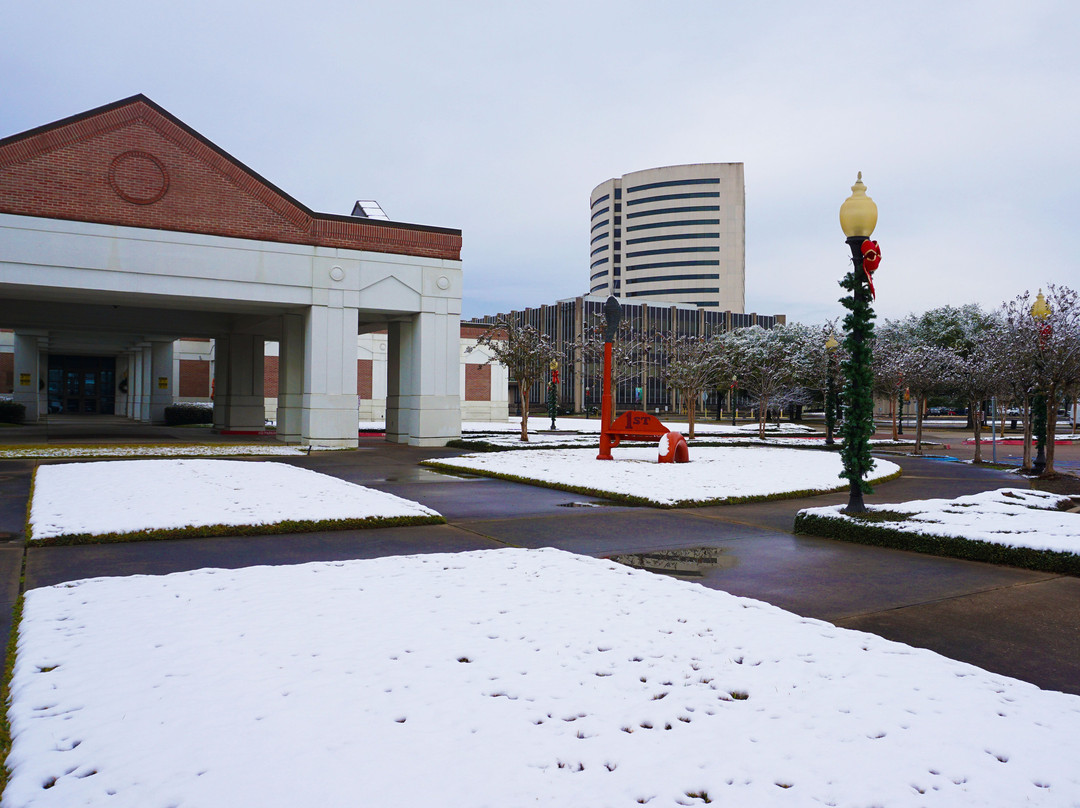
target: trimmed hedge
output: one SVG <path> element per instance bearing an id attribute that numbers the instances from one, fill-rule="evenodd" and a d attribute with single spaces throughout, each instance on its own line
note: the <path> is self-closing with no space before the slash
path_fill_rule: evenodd
<path id="1" fill-rule="evenodd" d="M 889 527 L 881 522 L 861 522 L 812 514 L 798 513 L 794 523 L 794 533 L 954 558 L 1018 567 L 1039 571 L 1080 575 L 1080 554 L 1012 547 L 957 537 L 908 532 Z"/>
<path id="2" fill-rule="evenodd" d="M 0 399 L 0 422 L 17 424 L 23 422 L 25 418 L 25 406 L 12 400 L 4 399 Z"/>
<path id="3" fill-rule="evenodd" d="M 173 426 L 213 424 L 213 406 L 199 403 L 181 403 L 166 406 L 164 410 L 164 420 L 166 425 Z"/>
<path id="4" fill-rule="evenodd" d="M 27 546 L 48 546 L 94 544 L 198 538 L 226 537 L 366 529 L 437 524 L 446 524 L 443 516 L 398 516 L 316 520 L 287 520 L 271 524 L 249 525 L 214 525 L 159 529 L 150 529 L 132 532 L 99 534 L 71 534 L 40 539 L 33 539 L 28 519 L 26 530 Z"/>
<path id="5" fill-rule="evenodd" d="M 12 611 L 11 628 L 5 656 L 2 680 L 0 687 L 0 703 L 4 707 L 0 716 L 0 761 L 6 761 L 11 748 L 11 729 L 7 711 L 11 701 L 11 683 L 17 652 L 17 647 L 24 602 L 24 595 L 20 593 Z M 7 765 L 0 765 L 0 795 L 5 790 L 10 774 Z"/>

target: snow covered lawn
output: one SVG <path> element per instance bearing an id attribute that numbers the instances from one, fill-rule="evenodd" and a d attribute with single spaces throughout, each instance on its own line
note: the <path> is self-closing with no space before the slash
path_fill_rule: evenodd
<path id="1" fill-rule="evenodd" d="M 185 460 L 129 460 L 41 465 L 35 474 L 27 535 L 34 541 L 49 543 L 220 535 L 355 528 L 445 521 L 438 513 L 415 502 L 304 469 L 272 462 L 189 459 Z"/>
<path id="2" fill-rule="evenodd" d="M 864 531 L 871 537 L 887 538 L 891 532 L 902 543 L 905 537 L 962 540 L 958 542 L 927 542 L 925 547 L 909 542 L 895 545 L 934 552 L 938 549 L 955 551 L 942 554 L 1015 564 L 1041 569 L 1080 572 L 1080 513 L 1068 512 L 1061 508 L 1078 505 L 1077 499 L 1035 490 L 1007 488 L 951 499 L 916 500 L 892 504 L 867 505 L 872 521 L 843 514 L 843 505 L 805 509 L 799 512 L 796 521 L 796 531 L 859 540 L 859 531 Z M 994 549 L 1007 548 L 1008 552 Z"/>
<path id="3" fill-rule="evenodd" d="M 1038 688 L 918 649 L 794 615 L 767 604 L 559 550 L 504 550 L 86 580 L 27 592 L 12 685 L 10 778 L 5 808 L 200 806 L 204 808 L 324 806 L 667 806 L 715 804 L 747 806 L 1075 806 L 1080 790 L 1080 698 Z"/>
<path id="4" fill-rule="evenodd" d="M 519 433 L 463 433 L 460 444 L 465 448 L 482 449 L 489 446 L 505 449 L 530 450 L 540 448 L 557 448 L 598 447 L 599 436 L 595 433 L 589 434 L 561 430 L 554 432 L 543 432 L 530 433 L 528 442 L 521 442 Z M 825 435 L 788 431 L 767 433 L 765 438 L 758 438 L 756 429 L 752 432 L 725 433 L 717 432 L 698 432 L 693 440 L 687 439 L 692 452 L 694 446 L 760 446 L 825 447 Z M 870 439 L 870 444 L 874 446 L 907 446 L 915 444 L 913 440 Z M 933 446 L 939 444 L 924 440 L 922 446 Z M 628 443 L 627 446 L 641 446 L 643 443 Z M 841 439 L 836 438 L 838 447 Z"/>
<path id="5" fill-rule="evenodd" d="M 733 427 L 727 423 L 699 421 L 695 425 L 696 432 L 705 435 L 757 435 L 758 427 L 757 423 L 743 423 Z M 462 422 L 462 434 L 483 433 L 499 433 L 520 434 L 520 418 L 516 417 L 504 422 Z M 555 421 L 559 431 L 599 435 L 601 424 L 599 417 L 587 418 L 558 417 Z M 814 428 L 806 424 L 787 422 L 769 422 L 766 426 L 767 434 L 809 434 L 815 432 Z M 528 422 L 530 436 L 549 429 L 551 421 L 549 417 L 530 416 Z M 670 429 L 686 434 L 689 430 L 686 421 L 670 420 L 661 412 L 657 417 Z"/>
<path id="6" fill-rule="evenodd" d="M 127 457 L 261 456 L 298 456 L 306 454 L 306 450 L 279 444 L 255 444 L 125 445 L 121 444 L 104 446 L 19 446 L 0 448 L 0 459 L 33 458 Z"/>
<path id="7" fill-rule="evenodd" d="M 495 452 L 424 461 L 425 465 L 453 470 L 463 470 L 541 484 L 557 488 L 665 507 L 712 504 L 750 499 L 816 493 L 843 488 L 848 484 L 838 476 L 843 466 L 837 452 L 777 448 L 691 447 L 689 464 L 657 464 L 658 448 L 614 448 L 612 461 L 596 461 L 597 448 Z M 878 480 L 900 473 L 896 464 L 878 459 L 871 479 Z"/>

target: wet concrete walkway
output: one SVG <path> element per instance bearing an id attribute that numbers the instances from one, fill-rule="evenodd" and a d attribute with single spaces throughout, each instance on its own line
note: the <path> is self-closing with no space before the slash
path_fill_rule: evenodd
<path id="1" fill-rule="evenodd" d="M 1080 694 L 1080 579 L 790 534 L 795 512 L 800 508 L 847 501 L 843 495 L 711 508 L 664 510 L 616 505 L 581 507 L 599 502 L 579 495 L 484 478 L 440 474 L 417 466 L 423 458 L 459 454 L 456 450 L 409 448 L 366 439 L 359 450 L 278 460 L 407 497 L 439 510 L 447 517 L 448 525 L 281 536 L 260 536 L 71 547 L 31 548 L 25 553 L 25 589 L 99 575 L 157 574 L 209 566 L 234 567 L 508 547 L 552 547 L 598 556 L 676 548 L 715 547 L 723 562 L 697 578 L 703 585 L 764 600 L 803 615 L 886 636 L 1050 688 Z M 890 457 L 905 469 L 902 479 L 879 486 L 869 502 L 960 495 L 1024 482 L 1002 472 L 927 459 Z M 6 618 L 19 590 L 19 575 L 23 562 L 22 533 L 33 461 L 0 461 L 0 532 L 13 534 L 0 548 L 0 593 Z"/>

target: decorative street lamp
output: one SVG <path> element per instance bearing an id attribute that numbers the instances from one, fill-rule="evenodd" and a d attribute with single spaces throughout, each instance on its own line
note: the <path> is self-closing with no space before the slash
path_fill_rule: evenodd
<path id="1" fill-rule="evenodd" d="M 825 402 L 826 445 L 831 446 L 835 445 L 833 433 L 835 425 L 836 395 L 834 370 L 835 350 L 841 345 L 831 332 L 824 346 L 827 352 L 827 366 Z"/>
<path id="2" fill-rule="evenodd" d="M 840 476 L 849 481 L 850 491 L 847 512 L 866 512 L 862 494 L 873 490 L 863 478 L 874 467 L 869 448 L 869 440 L 874 431 L 872 385 L 872 346 L 874 313 L 871 303 L 875 295 L 871 276 L 880 262 L 880 251 L 876 242 L 868 240 L 877 223 L 877 205 L 868 197 L 859 172 L 851 194 L 843 203 L 839 213 L 840 223 L 852 255 L 852 269 L 839 284 L 851 293 L 851 297 L 842 297 L 841 302 L 849 311 L 843 322 L 845 333 L 844 345 L 847 352 L 843 365 L 846 380 L 843 393 L 844 405 L 844 419 L 841 429 L 843 470 Z"/>
<path id="3" fill-rule="evenodd" d="M 619 300 L 611 294 L 605 302 L 603 310 L 605 319 L 604 340 L 604 364 L 602 384 L 601 419 L 601 432 L 597 460 L 611 460 L 611 439 L 608 433 L 613 418 L 614 402 L 612 386 L 612 348 L 622 316 Z"/>
<path id="4" fill-rule="evenodd" d="M 1032 426 L 1037 442 L 1037 454 L 1032 466 L 1036 475 L 1041 475 L 1045 469 L 1045 450 L 1047 438 L 1047 396 L 1040 390 L 1034 394 L 1032 401 Z M 1033 319 L 1042 324 L 1040 328 L 1039 345 L 1040 357 L 1045 345 L 1046 340 L 1049 336 L 1050 327 L 1046 322 L 1051 313 L 1051 309 L 1047 304 L 1041 288 L 1030 310 Z"/>
<path id="5" fill-rule="evenodd" d="M 547 398 L 548 412 L 551 422 L 550 430 L 554 431 L 557 429 L 556 424 L 556 419 L 558 404 L 559 362 L 555 359 L 551 359 L 549 367 L 551 374 L 551 379 L 548 386 L 548 394 Z"/>

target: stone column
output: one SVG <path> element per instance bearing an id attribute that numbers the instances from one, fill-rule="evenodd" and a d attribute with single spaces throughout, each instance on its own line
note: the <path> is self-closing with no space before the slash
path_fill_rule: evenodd
<path id="1" fill-rule="evenodd" d="M 216 362 L 215 377 L 214 424 L 218 430 L 249 432 L 261 432 L 265 427 L 264 382 L 264 341 L 262 335 L 240 334 L 233 333 L 218 339 L 215 348 Z"/>
<path id="2" fill-rule="evenodd" d="M 141 351 L 137 358 L 140 366 L 140 383 L 139 420 L 145 422 L 151 422 L 151 400 L 154 388 L 152 347 L 150 342 L 140 345 Z"/>
<path id="3" fill-rule="evenodd" d="M 43 398 L 41 388 L 46 374 L 42 374 L 42 342 L 46 335 L 45 332 L 19 331 L 14 333 L 13 382 L 13 400 L 25 407 L 25 422 L 30 423 L 36 422 L 47 413 L 47 404 L 42 405 Z"/>
<path id="4" fill-rule="evenodd" d="M 129 351 L 122 351 L 116 358 L 117 391 L 116 404 L 116 414 L 129 418 L 134 418 L 133 403 L 133 389 L 135 375 L 133 358 L 133 354 Z M 121 390 L 121 384 L 125 385 L 126 391 Z"/>
<path id="5" fill-rule="evenodd" d="M 301 422 L 301 442 L 307 445 L 319 445 L 354 448 L 358 445 L 357 358 L 358 310 L 354 307 L 344 305 L 342 294 L 330 295 L 338 305 L 316 305 L 307 310 L 304 320 L 303 400 Z"/>
<path id="6" fill-rule="evenodd" d="M 387 440 L 418 446 L 442 446 L 449 440 L 460 437 L 461 415 L 459 381 L 460 317 L 424 311 L 405 321 L 390 324 L 388 353 Z"/>
<path id="7" fill-rule="evenodd" d="M 173 403 L 174 380 L 173 341 L 152 341 L 149 350 L 151 358 L 151 392 L 149 400 L 149 421 L 157 423 L 163 422 L 165 408 Z"/>
<path id="8" fill-rule="evenodd" d="M 214 349 L 214 360 L 212 380 L 213 404 L 213 428 L 219 431 L 226 428 L 226 405 L 228 401 L 228 391 L 230 342 L 231 338 L 227 335 L 219 335 L 215 338 Z"/>
<path id="9" fill-rule="evenodd" d="M 132 359 L 132 375 L 129 380 L 129 395 L 131 403 L 131 417 L 137 421 L 143 420 L 142 409 L 145 381 L 145 370 L 141 345 L 136 345 L 133 350 Z"/>
<path id="10" fill-rule="evenodd" d="M 287 314 L 282 316 L 282 332 L 279 344 L 278 377 L 277 439 L 287 443 L 299 443 L 301 439 L 304 384 L 304 339 L 305 329 L 304 316 L 297 314 Z"/>

